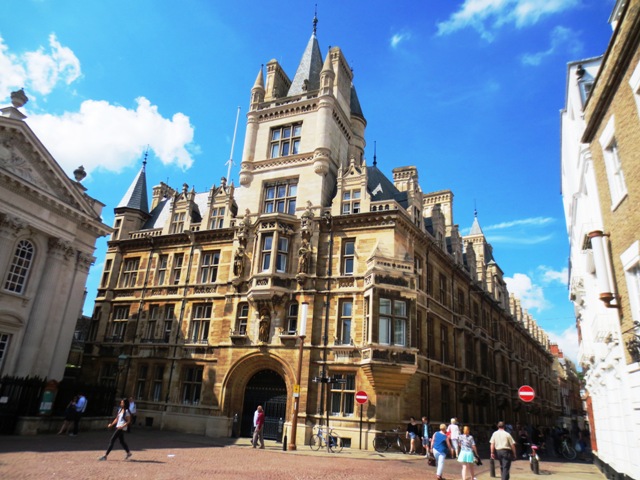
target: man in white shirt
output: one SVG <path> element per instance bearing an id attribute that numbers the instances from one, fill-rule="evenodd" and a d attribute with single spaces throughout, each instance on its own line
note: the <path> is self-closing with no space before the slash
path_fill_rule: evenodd
<path id="1" fill-rule="evenodd" d="M 74 420 L 74 425 L 73 432 L 68 435 L 70 436 L 76 436 L 78 433 L 80 420 L 86 409 L 88 403 L 86 398 L 83 394 L 79 394 L 78 399 L 76 403 L 76 410 Z"/>
<path id="2" fill-rule="evenodd" d="M 128 408 L 131 415 L 131 421 L 129 425 L 128 426 L 128 432 L 132 434 L 132 428 L 135 424 L 136 426 L 137 416 L 137 408 L 133 397 L 130 397 L 129 400 L 129 408 Z"/>
<path id="3" fill-rule="evenodd" d="M 511 463 L 516 457 L 516 446 L 515 441 L 511 435 L 506 431 L 504 422 L 500 421 L 498 424 L 498 429 L 492 435 L 490 439 L 490 443 L 491 459 L 499 459 L 501 470 L 501 480 L 510 480 L 510 469 Z"/>

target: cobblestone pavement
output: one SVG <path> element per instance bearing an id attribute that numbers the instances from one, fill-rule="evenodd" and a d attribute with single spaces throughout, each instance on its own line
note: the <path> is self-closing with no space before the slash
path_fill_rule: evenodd
<path id="1" fill-rule="evenodd" d="M 312 452 L 307 446 L 299 446 L 299 450 L 284 452 L 280 443 L 267 441 L 265 450 L 251 448 L 250 439 L 222 439 L 140 428 L 125 437 L 133 454 L 130 460 L 124 461 L 125 454 L 118 441 L 106 462 L 97 461 L 106 449 L 112 430 L 82 432 L 76 437 L 50 435 L 26 436 L 0 436 L 0 480 L 27 479 L 59 479 L 69 480 L 92 479 L 247 479 L 273 480 L 310 479 L 435 479 L 435 467 L 429 467 L 423 457 L 391 453 L 361 451 L 356 448 L 345 449 L 340 453 Z M 561 480 L 605 479 L 593 464 L 582 462 L 564 462 L 542 461 L 541 475 Z M 512 465 L 511 480 L 524 480 L 541 479 L 530 472 L 528 462 L 519 460 Z M 444 477 L 449 480 L 461 479 L 461 471 L 458 463 L 450 459 L 446 461 Z M 475 470 L 477 479 L 489 479 L 489 460 L 484 460 L 483 465 Z"/>

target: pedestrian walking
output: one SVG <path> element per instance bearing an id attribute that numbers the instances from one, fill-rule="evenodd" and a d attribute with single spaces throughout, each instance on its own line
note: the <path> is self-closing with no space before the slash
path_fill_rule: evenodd
<path id="1" fill-rule="evenodd" d="M 433 434 L 431 442 L 431 447 L 433 455 L 435 456 L 437 469 L 436 473 L 437 475 L 437 480 L 443 480 L 442 473 L 443 473 L 445 460 L 448 451 L 453 457 L 454 453 L 449 437 L 446 435 L 447 425 L 443 423 L 440 427 L 439 431 Z"/>
<path id="2" fill-rule="evenodd" d="M 252 441 L 253 448 L 257 447 L 258 442 L 260 442 L 260 449 L 264 449 L 263 426 L 264 428 L 265 417 L 262 406 L 258 406 L 257 409 L 258 415 L 256 419 L 256 423 Z"/>
<path id="3" fill-rule="evenodd" d="M 107 449 L 104 455 L 98 458 L 101 462 L 106 460 L 114 445 L 117 438 L 126 452 L 125 460 L 129 459 L 132 455 L 128 446 L 124 438 L 124 435 L 127 430 L 132 418 L 129 408 L 129 404 L 128 399 L 124 398 L 120 401 L 118 412 L 114 420 L 107 425 L 107 429 L 115 426 L 116 429 L 111 438 Z"/>
<path id="4" fill-rule="evenodd" d="M 74 419 L 74 423 L 73 432 L 68 435 L 72 436 L 77 436 L 79 429 L 79 425 L 81 418 L 86 410 L 88 402 L 83 393 L 79 393 L 75 408 L 76 409 Z"/>
<path id="5" fill-rule="evenodd" d="M 406 438 L 410 439 L 410 449 L 409 454 L 411 455 L 418 454 L 416 449 L 418 444 L 418 440 L 420 433 L 420 427 L 416 421 L 414 417 L 410 417 L 410 421 L 407 426 L 406 433 Z"/>
<path id="6" fill-rule="evenodd" d="M 459 426 L 458 425 L 457 418 L 451 418 L 451 422 L 447 428 L 447 434 L 450 438 L 452 446 L 457 455 L 458 447 L 458 438 L 460 434 Z"/>
<path id="7" fill-rule="evenodd" d="M 474 470 L 476 457 L 479 456 L 476 447 L 475 441 L 472 435 L 470 435 L 470 426 L 463 426 L 463 434 L 458 437 L 458 460 L 462 465 L 462 480 L 467 480 L 467 470 L 469 470 L 472 480 L 476 480 Z"/>
<path id="8" fill-rule="evenodd" d="M 429 422 L 427 417 L 423 415 L 422 419 L 421 432 L 422 441 L 422 445 L 424 450 L 424 457 L 427 458 L 430 456 L 430 443 L 431 437 L 428 424 Z"/>
<path id="9" fill-rule="evenodd" d="M 133 426 L 136 425 L 137 417 L 137 408 L 134 399 L 134 397 L 129 397 L 129 410 L 131 414 L 131 422 L 129 426 L 128 427 L 128 432 L 132 434 L 133 428 Z"/>
<path id="10" fill-rule="evenodd" d="M 64 414 L 64 420 L 60 429 L 57 434 L 61 435 L 65 433 L 69 433 L 69 429 L 74 421 L 76 416 L 76 404 L 79 396 L 75 396 L 69 403 L 66 408 Z"/>
<path id="11" fill-rule="evenodd" d="M 512 460 L 516 458 L 516 445 L 512 436 L 505 430 L 505 423 L 501 421 L 497 423 L 498 429 L 492 435 L 490 439 L 490 443 L 491 459 L 499 459 L 501 470 L 501 480 L 510 480 L 510 468 Z"/>

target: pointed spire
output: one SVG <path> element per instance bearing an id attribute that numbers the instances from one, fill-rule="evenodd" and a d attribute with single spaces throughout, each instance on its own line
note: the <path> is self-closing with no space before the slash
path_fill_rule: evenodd
<path id="1" fill-rule="evenodd" d="M 142 211 L 144 213 L 149 213 L 146 178 L 146 167 L 148 151 L 148 147 L 142 163 L 142 167 L 126 193 L 116 208 L 128 208 Z"/>
<path id="2" fill-rule="evenodd" d="M 294 78 L 288 91 L 287 96 L 291 96 L 298 95 L 313 91 L 318 90 L 320 86 L 320 73 L 323 67 L 323 61 L 318 42 L 314 32 L 311 36 L 303 54 Z"/>
<path id="3" fill-rule="evenodd" d="M 315 4 L 314 16 L 313 21 L 313 36 L 315 36 L 317 31 L 317 25 L 318 21 L 317 14 L 317 4 Z"/>
<path id="4" fill-rule="evenodd" d="M 321 75 L 328 74 L 333 74 L 334 78 L 335 77 L 335 73 L 333 69 L 330 52 L 330 48 L 329 46 L 329 50 L 325 58 L 325 59 L 321 73 Z"/>
<path id="5" fill-rule="evenodd" d="M 360 117 L 364 119 L 364 115 L 356 92 L 355 86 L 351 82 L 350 101 L 350 111 L 351 115 Z"/>
<path id="6" fill-rule="evenodd" d="M 376 152 L 377 146 L 377 141 L 374 141 L 374 150 L 373 165 L 374 167 L 377 166 L 377 156 Z"/>
<path id="7" fill-rule="evenodd" d="M 253 88 L 260 88 L 264 90 L 264 84 L 263 71 L 264 65 L 261 65 L 260 69 L 255 82 Z"/>
<path id="8" fill-rule="evenodd" d="M 474 209 L 474 219 L 469 235 L 484 235 L 482 230 L 479 224 L 477 216 L 477 209 Z"/>

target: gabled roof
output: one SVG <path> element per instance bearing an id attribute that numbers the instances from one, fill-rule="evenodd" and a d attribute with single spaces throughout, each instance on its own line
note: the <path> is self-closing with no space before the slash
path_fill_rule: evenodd
<path id="1" fill-rule="evenodd" d="M 372 166 L 367 166 L 367 190 L 371 198 L 371 202 L 389 200 L 395 200 L 405 208 L 407 207 L 407 192 L 400 192 L 390 180 L 374 165 Z"/>
<path id="2" fill-rule="evenodd" d="M 293 96 L 302 94 L 308 91 L 318 90 L 320 86 L 320 75 L 323 65 L 322 57 L 317 39 L 315 33 L 313 33 L 303 54 L 294 78 L 288 91 L 287 96 Z"/>
<path id="3" fill-rule="evenodd" d="M 350 111 L 351 115 L 360 117 L 364 119 L 364 117 L 360 103 L 357 95 L 356 90 L 353 84 L 351 84 L 350 107 Z"/>
<path id="4" fill-rule="evenodd" d="M 116 208 L 127 208 L 141 211 L 144 213 L 149 213 L 146 178 L 146 162 L 144 162 L 143 166 Z"/>

